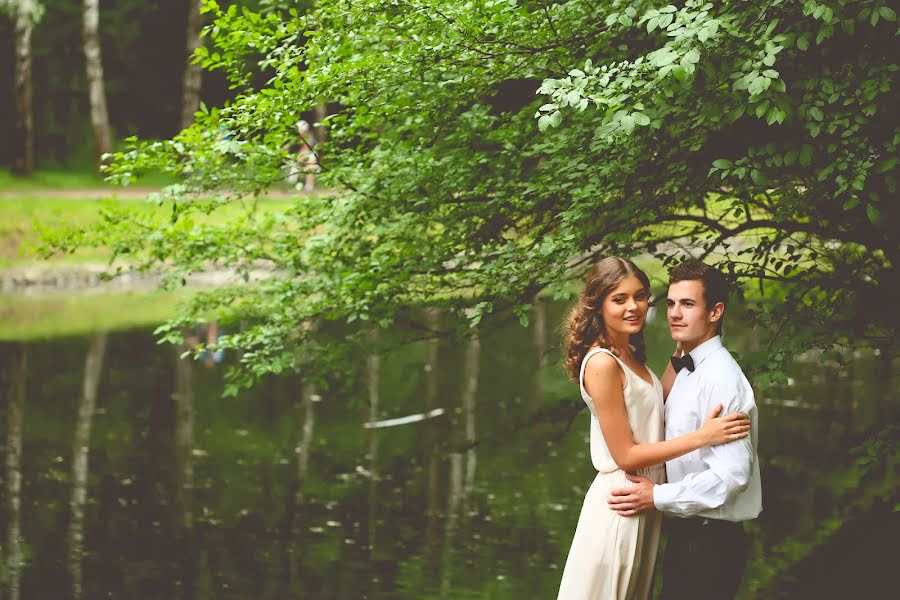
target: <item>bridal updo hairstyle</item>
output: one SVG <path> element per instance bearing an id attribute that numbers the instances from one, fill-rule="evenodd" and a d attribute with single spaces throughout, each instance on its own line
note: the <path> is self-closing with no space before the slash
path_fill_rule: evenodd
<path id="1" fill-rule="evenodd" d="M 596 262 L 586 277 L 585 286 L 576 303 L 569 313 L 563 325 L 565 340 L 565 369 L 572 380 L 578 380 L 582 361 L 590 348 L 596 346 L 608 349 L 618 356 L 619 351 L 609 345 L 605 337 L 605 325 L 602 318 L 602 305 L 608 295 L 628 276 L 636 276 L 649 293 L 650 287 L 648 276 L 630 260 L 617 257 L 608 257 Z M 634 350 L 635 357 L 641 362 L 645 362 L 645 353 L 643 331 L 630 336 L 630 343 Z"/>

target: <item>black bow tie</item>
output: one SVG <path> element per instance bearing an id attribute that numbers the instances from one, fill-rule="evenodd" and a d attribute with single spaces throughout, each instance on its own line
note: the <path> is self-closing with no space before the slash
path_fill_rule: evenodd
<path id="1" fill-rule="evenodd" d="M 689 353 L 684 355 L 685 356 L 679 357 L 672 356 L 670 360 L 674 369 L 676 374 L 684 368 L 688 369 L 690 372 L 694 372 L 695 366 L 693 360 Z"/>

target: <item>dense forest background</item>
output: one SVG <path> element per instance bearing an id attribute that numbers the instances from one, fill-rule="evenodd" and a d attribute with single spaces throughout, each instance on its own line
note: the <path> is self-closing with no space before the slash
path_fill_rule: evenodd
<path id="1" fill-rule="evenodd" d="M 103 1 L 100 12 L 101 45 L 109 115 L 115 141 L 134 134 L 142 138 L 168 138 L 178 133 L 181 107 L 182 78 L 186 60 L 185 26 L 190 2 L 171 0 L 150 3 L 131 0 Z M 82 4 L 62 0 L 46 0 L 43 16 L 34 28 L 32 40 L 33 76 L 33 100 L 36 168 L 91 170 L 94 162 L 82 33 Z M 14 63 L 14 33 L 12 19 L 2 17 L 0 24 L 0 140 L 11 140 L 15 123 L 15 109 L 13 89 Z M 234 95 L 221 72 L 205 71 L 202 80 L 201 100 L 208 105 L 220 106 Z M 13 160 L 14 146 L 3 142 L 0 146 L 0 166 L 9 167 Z"/>

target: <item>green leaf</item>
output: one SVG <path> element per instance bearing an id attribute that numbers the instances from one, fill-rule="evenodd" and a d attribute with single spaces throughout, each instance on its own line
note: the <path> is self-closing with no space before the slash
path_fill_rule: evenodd
<path id="1" fill-rule="evenodd" d="M 734 165 L 732 161 L 725 159 L 717 159 L 712 163 L 715 168 L 720 169 L 725 169 L 732 168 Z"/>
<path id="2" fill-rule="evenodd" d="M 871 223 L 876 225 L 881 223 L 882 217 L 880 212 L 875 206 L 871 204 L 866 204 L 866 211 L 868 219 Z"/>
<path id="3" fill-rule="evenodd" d="M 695 48 L 687 52 L 683 58 L 681 63 L 695 64 L 699 62 L 700 58 L 700 52 Z"/>

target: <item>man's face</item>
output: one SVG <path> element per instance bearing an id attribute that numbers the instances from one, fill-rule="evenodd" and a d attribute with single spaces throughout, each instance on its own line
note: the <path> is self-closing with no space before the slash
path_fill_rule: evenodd
<path id="1" fill-rule="evenodd" d="M 699 280 L 685 280 L 669 284 L 667 303 L 668 307 L 667 314 L 671 335 L 674 341 L 681 343 L 683 349 L 688 352 L 701 343 L 715 335 L 717 324 L 724 311 L 724 306 L 720 303 L 708 310 L 703 294 L 705 285 Z"/>

